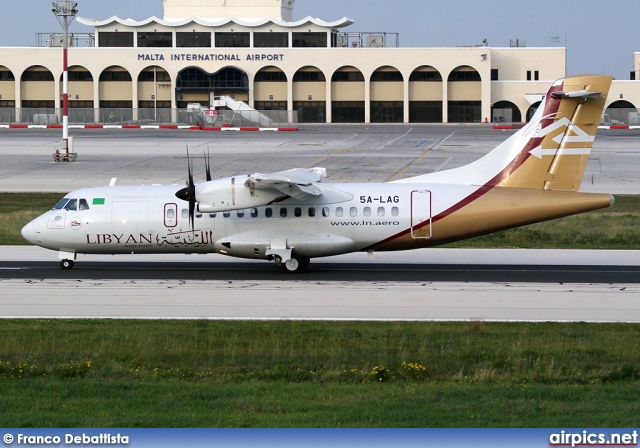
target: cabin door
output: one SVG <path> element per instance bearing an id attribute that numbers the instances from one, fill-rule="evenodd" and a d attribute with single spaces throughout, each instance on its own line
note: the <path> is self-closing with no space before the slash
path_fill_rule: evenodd
<path id="1" fill-rule="evenodd" d="M 432 237 L 431 195 L 431 191 L 413 191 L 411 194 L 411 236 L 415 239 L 428 239 Z"/>

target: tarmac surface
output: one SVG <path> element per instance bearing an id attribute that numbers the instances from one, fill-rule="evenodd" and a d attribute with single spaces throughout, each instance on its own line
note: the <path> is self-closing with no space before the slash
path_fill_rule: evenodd
<path id="1" fill-rule="evenodd" d="M 105 257 L 79 256 L 73 271 L 60 270 L 56 253 L 32 247 L 0 247 L 0 317 L 82 317 L 248 319 L 490 320 L 575 321 L 640 321 L 640 251 L 466 251 L 439 249 L 376 255 L 376 261 L 369 261 L 365 253 L 314 260 L 308 273 L 289 277 L 272 263 L 256 263 L 213 256 Z M 73 163 L 54 163 L 52 155 L 61 135 L 60 130 L 0 130 L 0 191 L 45 191 L 65 193 L 76 188 L 108 184 L 114 176 L 119 184 L 153 184 L 164 183 L 184 185 L 187 163 L 186 147 L 194 161 L 196 180 L 204 180 L 204 151 L 210 151 L 214 178 L 241 173 L 268 172 L 304 166 L 326 166 L 330 182 L 379 182 L 462 166 L 484 155 L 515 131 L 496 131 L 486 126 L 418 125 L 301 126 L 300 132 L 213 132 L 166 130 L 72 130 L 78 160 Z M 618 194 L 640 194 L 640 130 L 600 130 L 580 190 Z"/>
<path id="2" fill-rule="evenodd" d="M 458 167 L 480 158 L 515 132 L 493 130 L 490 126 L 476 125 L 319 125 L 301 127 L 299 132 L 218 132 L 171 130 L 73 130 L 74 148 L 79 157 L 75 163 L 53 163 L 54 146 L 60 145 L 61 131 L 54 129 L 0 129 L 0 191 L 47 191 L 64 193 L 77 188 L 105 185 L 115 176 L 120 184 L 184 184 L 187 170 L 187 147 L 194 161 L 196 179 L 204 180 L 204 151 L 210 150 L 212 161 L 212 176 L 218 177 L 259 172 L 266 173 L 290 168 L 320 166 L 327 168 L 329 182 L 380 182 Z M 581 187 L 582 191 L 618 194 L 640 194 L 640 130 L 599 130 Z"/>

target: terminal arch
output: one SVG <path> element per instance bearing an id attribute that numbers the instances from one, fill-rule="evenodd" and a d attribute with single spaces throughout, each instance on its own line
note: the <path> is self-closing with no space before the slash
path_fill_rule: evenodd
<path id="1" fill-rule="evenodd" d="M 27 109 L 32 109 L 39 114 L 46 114 L 53 113 L 55 106 L 55 81 L 52 72 L 48 69 L 42 66 L 31 66 L 24 71 L 21 76 L 22 108 Z"/>
<path id="2" fill-rule="evenodd" d="M 258 110 L 287 110 L 288 106 L 288 79 L 286 75 L 280 68 L 273 66 L 267 66 L 259 70 L 254 77 L 254 108 Z"/>
<path id="3" fill-rule="evenodd" d="M 132 82 L 132 77 L 128 70 L 123 67 L 119 66 L 110 66 L 102 71 L 99 78 L 99 82 Z"/>
<path id="4" fill-rule="evenodd" d="M 93 92 L 94 79 L 92 73 L 86 68 L 82 66 L 76 65 L 68 68 L 69 92 L 69 108 L 94 108 L 94 90 Z M 62 83 L 64 74 L 61 74 L 60 80 Z M 62 93 L 62 84 L 60 90 Z"/>
<path id="5" fill-rule="evenodd" d="M 246 72 L 236 67 L 227 66 L 213 73 L 210 73 L 198 67 L 188 67 L 180 71 L 176 79 L 176 92 L 178 108 L 186 108 L 189 103 L 199 103 L 204 106 L 208 106 L 212 103 L 213 97 L 227 96 L 240 101 L 248 102 L 249 86 L 249 81 Z"/>
<path id="6" fill-rule="evenodd" d="M 522 116 L 518 106 L 511 102 L 506 100 L 504 101 L 500 101 L 494 104 L 493 105 L 491 110 L 492 122 L 496 123 L 507 122 L 513 123 L 514 122 L 518 123 L 522 121 Z M 511 118 L 505 117 L 501 114 L 497 115 L 493 113 L 496 110 L 502 110 L 506 109 L 511 111 Z"/>
<path id="7" fill-rule="evenodd" d="M 412 123 L 441 123 L 443 114 L 443 90 L 442 86 L 443 82 L 442 74 L 432 66 L 425 65 L 417 68 L 411 73 L 409 80 L 409 121 Z"/>
<path id="8" fill-rule="evenodd" d="M 170 109 L 172 96 L 171 92 L 172 82 L 170 74 L 163 68 L 159 66 L 148 66 L 140 72 L 137 79 L 138 87 L 137 107 L 141 109 Z"/>
<path id="9" fill-rule="evenodd" d="M 482 112 L 482 86 L 480 73 L 472 67 L 468 66 L 458 66 L 448 74 L 448 121 L 464 123 L 471 122 L 481 122 Z"/>
<path id="10" fill-rule="evenodd" d="M 11 70 L 4 66 L 0 66 L 0 122 L 5 123 L 15 122 L 15 111 L 12 109 L 15 108 L 15 76 Z M 7 110 L 3 110 L 3 108 L 7 108 Z"/>
<path id="11" fill-rule="evenodd" d="M 298 113 L 298 121 L 302 123 L 326 123 L 326 76 L 318 67 L 312 66 L 305 66 L 296 71 L 293 77 L 293 107 Z"/>
<path id="12" fill-rule="evenodd" d="M 343 66 L 335 71 L 332 76 L 332 123 L 365 123 L 365 78 L 362 72 L 358 69 L 352 66 Z"/>
<path id="13" fill-rule="evenodd" d="M 631 102 L 624 100 L 619 100 L 610 104 L 605 110 L 601 121 L 603 125 L 620 124 L 631 124 L 636 125 L 640 124 L 640 116 L 637 109 Z"/>
<path id="14" fill-rule="evenodd" d="M 371 77 L 371 105 L 370 110 L 372 123 L 376 123 L 391 122 L 400 123 L 404 122 L 404 78 L 401 72 L 397 68 L 390 66 L 383 66 L 374 71 Z"/>
<path id="15" fill-rule="evenodd" d="M 15 81 L 15 76 L 12 71 L 8 68 L 4 66 L 0 66 L 0 82 Z"/>
<path id="16" fill-rule="evenodd" d="M 530 106 L 527 111 L 527 122 L 530 122 L 534 115 L 537 110 L 541 104 L 543 102 L 539 101 Z"/>
<path id="17" fill-rule="evenodd" d="M 133 81 L 130 72 L 121 66 L 110 66 L 101 72 L 99 79 L 99 100 L 100 116 L 99 121 L 106 123 L 113 124 L 130 122 L 133 118 Z"/>

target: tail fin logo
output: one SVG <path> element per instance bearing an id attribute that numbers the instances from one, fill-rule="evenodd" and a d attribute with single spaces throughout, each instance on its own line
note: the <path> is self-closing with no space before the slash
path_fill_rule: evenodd
<path id="1" fill-rule="evenodd" d="M 588 144 L 593 143 L 595 136 L 589 134 L 572 122 L 567 117 L 563 117 L 552 124 L 542 129 L 538 128 L 532 138 L 543 138 L 564 127 L 565 131 L 550 139 L 559 145 L 564 144 L 569 144 L 584 143 Z M 528 152 L 532 155 L 540 159 L 545 155 L 552 156 L 557 153 L 558 147 L 545 148 L 539 146 Z M 590 145 L 589 147 L 573 148 L 562 148 L 562 154 L 569 155 L 581 155 L 590 154 Z M 552 118 L 547 115 L 546 119 Z"/>

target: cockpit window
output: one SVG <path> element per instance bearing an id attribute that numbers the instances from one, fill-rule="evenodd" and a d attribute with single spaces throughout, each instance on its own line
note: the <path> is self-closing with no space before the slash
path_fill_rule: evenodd
<path id="1" fill-rule="evenodd" d="M 59 210 L 63 209 L 69 200 L 69 198 L 62 198 L 58 203 L 53 209 L 55 210 Z"/>
<path id="2" fill-rule="evenodd" d="M 76 199 L 71 199 L 64 207 L 65 210 L 70 211 L 75 211 L 77 210 L 77 206 L 78 200 Z"/>
<path id="3" fill-rule="evenodd" d="M 79 211 L 89 210 L 89 205 L 86 199 L 80 199 L 79 202 L 78 207 Z"/>

